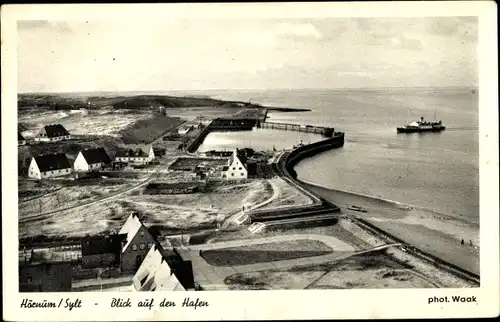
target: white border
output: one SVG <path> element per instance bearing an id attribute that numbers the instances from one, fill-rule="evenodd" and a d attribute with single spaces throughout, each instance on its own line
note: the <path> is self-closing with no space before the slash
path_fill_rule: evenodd
<path id="1" fill-rule="evenodd" d="M 255 319 L 314 319 L 472 317 L 499 316 L 499 264 L 498 153 L 497 30 L 496 3 L 492 1 L 420 2 L 319 3 L 173 4 L 87 5 L 14 5 L 2 6 L 1 15 L 2 33 L 2 168 L 3 274 L 3 298 L 4 320 L 109 320 L 200 320 Z M 17 120 L 17 67 L 16 20 L 85 20 L 137 18 L 160 19 L 174 18 L 261 18 L 338 17 L 355 17 L 462 16 L 479 16 L 479 57 L 480 189 L 481 287 L 476 289 L 440 289 L 436 290 L 414 289 L 368 290 L 264 291 L 199 292 L 186 294 L 181 292 L 164 293 L 164 297 L 181 303 L 184 297 L 198 298 L 209 302 L 211 307 L 194 310 L 179 307 L 153 310 L 137 309 L 112 309 L 108 307 L 112 296 L 130 297 L 133 302 L 151 297 L 150 293 L 86 293 L 30 294 L 29 298 L 35 300 L 69 298 L 83 300 L 83 308 L 71 311 L 60 309 L 20 309 L 21 296 L 17 291 L 17 176 L 17 168 L 15 135 Z M 477 296 L 478 304 L 427 304 L 427 297 L 447 295 Z M 155 302 L 162 299 L 157 296 Z"/>

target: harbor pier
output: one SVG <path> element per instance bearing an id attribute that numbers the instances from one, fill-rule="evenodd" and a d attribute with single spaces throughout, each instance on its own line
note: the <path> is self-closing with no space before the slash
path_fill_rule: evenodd
<path id="1" fill-rule="evenodd" d="M 327 137 L 332 137 L 334 133 L 334 128 L 328 127 L 317 126 L 307 125 L 303 125 L 286 123 L 268 122 L 261 122 L 257 127 L 268 129 L 287 130 L 303 132 L 320 134 Z"/>

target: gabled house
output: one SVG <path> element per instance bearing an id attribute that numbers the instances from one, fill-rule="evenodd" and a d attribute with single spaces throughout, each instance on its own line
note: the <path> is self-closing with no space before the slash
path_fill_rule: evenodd
<path id="1" fill-rule="evenodd" d="M 194 279 L 191 261 L 186 261 L 177 253 L 175 249 L 166 249 L 157 243 L 150 250 L 139 268 L 133 278 L 133 289 L 136 291 L 181 291 L 194 290 Z"/>
<path id="2" fill-rule="evenodd" d="M 82 262 L 82 267 L 87 268 L 101 267 L 120 266 L 120 261 L 122 248 L 122 244 L 125 240 L 127 236 L 126 234 L 111 234 L 113 235 L 101 236 L 91 236 L 83 238 L 81 242 Z"/>
<path id="3" fill-rule="evenodd" d="M 109 156 L 106 152 L 104 148 L 94 148 L 90 149 L 87 149 L 80 151 L 75 160 L 73 167 L 76 172 L 86 172 L 101 169 L 105 165 L 109 164 L 111 160 Z"/>
<path id="4" fill-rule="evenodd" d="M 154 160 L 155 156 L 154 151 L 152 145 L 128 145 L 127 147 L 119 149 L 116 153 L 115 157 L 115 161 L 120 162 L 132 163 L 139 164 L 146 164 Z"/>
<path id="5" fill-rule="evenodd" d="M 60 124 L 55 124 L 51 125 L 47 125 L 43 127 L 40 131 L 35 137 L 35 141 L 50 142 L 54 141 L 67 140 L 71 138 L 70 133 Z"/>
<path id="6" fill-rule="evenodd" d="M 222 172 L 222 177 L 229 180 L 234 179 L 246 179 L 248 176 L 247 163 L 247 159 L 245 154 L 243 150 L 235 149 L 230 157 L 229 157 L 227 165 L 223 167 Z"/>
<path id="7" fill-rule="evenodd" d="M 26 144 L 26 140 L 25 139 L 21 134 L 22 133 L 18 132 L 18 145 L 24 145 Z"/>
<path id="8" fill-rule="evenodd" d="M 135 272 L 141 265 L 149 250 L 155 242 L 155 239 L 147 228 L 139 218 L 137 213 L 132 213 L 127 219 L 120 231 L 117 233 L 120 235 L 125 234 L 127 238 L 122 242 L 121 255 L 121 268 L 122 272 Z"/>
<path id="9" fill-rule="evenodd" d="M 32 158 L 28 171 L 28 177 L 38 179 L 68 175 L 72 172 L 71 166 L 69 161 L 64 153 L 56 153 L 54 154 L 40 155 Z"/>

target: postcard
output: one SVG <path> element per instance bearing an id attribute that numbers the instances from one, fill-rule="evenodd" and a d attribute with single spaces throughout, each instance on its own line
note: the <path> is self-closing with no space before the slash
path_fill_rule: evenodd
<path id="1" fill-rule="evenodd" d="M 7 5 L 2 7 L 2 187 L 4 319 L 28 321 L 239 320 L 490 317 L 499 315 L 498 68 L 496 3 L 486 1 L 323 3 L 250 3 L 79 5 Z"/>

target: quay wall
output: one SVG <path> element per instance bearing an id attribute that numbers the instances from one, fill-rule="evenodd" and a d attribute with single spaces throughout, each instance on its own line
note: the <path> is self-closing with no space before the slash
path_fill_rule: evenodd
<path id="1" fill-rule="evenodd" d="M 332 138 L 327 139 L 300 147 L 296 149 L 289 153 L 285 160 L 285 168 L 289 175 L 294 179 L 298 178 L 295 169 L 294 171 L 294 166 L 301 161 L 301 160 L 331 149 L 343 147 L 344 143 L 344 133 L 340 132 L 336 132 Z"/>

